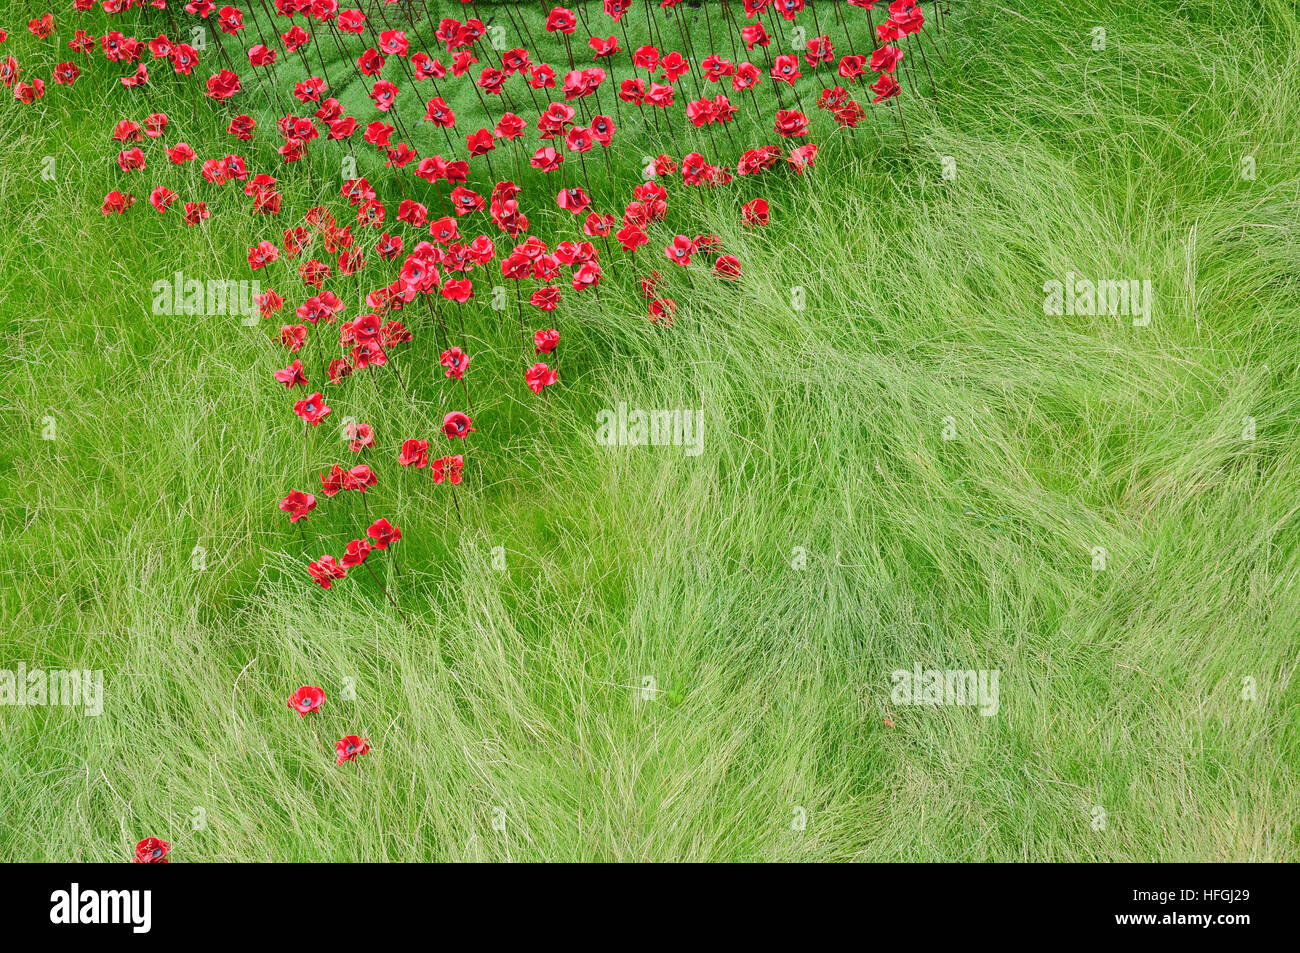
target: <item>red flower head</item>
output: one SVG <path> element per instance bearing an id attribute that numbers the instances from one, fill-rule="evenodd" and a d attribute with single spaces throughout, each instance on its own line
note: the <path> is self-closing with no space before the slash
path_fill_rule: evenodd
<path id="1" fill-rule="evenodd" d="M 274 377 L 276 381 L 284 385 L 288 390 L 296 386 L 306 386 L 308 382 L 305 376 L 301 360 L 295 360 L 288 367 L 274 372 Z"/>
<path id="2" fill-rule="evenodd" d="M 695 243 L 685 235 L 676 235 L 671 244 L 665 247 L 665 255 L 672 262 L 681 266 L 689 265 L 695 250 Z"/>
<path id="3" fill-rule="evenodd" d="M 149 198 L 150 204 L 154 206 L 159 213 L 165 213 L 177 197 L 176 193 L 172 191 L 164 186 L 157 186 L 151 193 Z"/>
<path id="4" fill-rule="evenodd" d="M 597 59 L 610 57 L 619 52 L 621 49 L 616 36 L 611 35 L 607 38 L 595 36 L 591 37 L 588 42 L 590 47 L 593 52 L 593 58 Z"/>
<path id="5" fill-rule="evenodd" d="M 762 22 L 742 27 L 742 37 L 747 49 L 752 51 L 755 46 L 767 47 L 771 41 Z"/>
<path id="6" fill-rule="evenodd" d="M 306 518 L 309 513 L 316 508 L 317 502 L 314 495 L 296 490 L 291 490 L 287 496 L 279 503 L 279 508 L 289 514 L 291 524 Z"/>
<path id="7" fill-rule="evenodd" d="M 458 380 L 462 379 L 470 361 L 469 357 L 460 347 L 453 347 L 441 353 L 441 365 L 447 368 L 445 377 Z"/>
<path id="8" fill-rule="evenodd" d="M 566 34 L 572 34 L 576 28 L 576 18 L 572 11 L 561 7 L 557 7 L 551 10 L 547 18 L 545 27 L 548 32 L 560 32 Z"/>
<path id="9" fill-rule="evenodd" d="M 744 224 L 751 227 L 763 226 L 769 223 L 769 204 L 767 200 L 762 198 L 757 198 L 742 206 L 742 212 Z"/>
<path id="10" fill-rule="evenodd" d="M 411 438 L 403 442 L 398 460 L 399 465 L 406 467 L 424 468 L 428 463 L 428 455 L 429 445 L 428 441 Z"/>
<path id="11" fill-rule="evenodd" d="M 536 394 L 541 394 L 544 387 L 555 384 L 557 377 L 556 372 L 544 363 L 536 363 L 525 372 L 526 385 Z"/>
<path id="12" fill-rule="evenodd" d="M 288 706 L 295 710 L 302 717 L 321 708 L 325 700 L 325 694 L 321 688 L 314 686 L 301 686 L 288 699 Z"/>
<path id="13" fill-rule="evenodd" d="M 561 208 L 575 214 L 583 212 L 590 205 L 591 199 L 581 187 L 572 187 L 557 193 L 557 205 Z"/>
<path id="14" fill-rule="evenodd" d="M 332 555 L 325 554 L 317 560 L 308 564 L 308 572 L 323 589 L 331 589 L 334 580 L 346 578 L 346 571 Z"/>
<path id="15" fill-rule="evenodd" d="M 469 432 L 475 432 L 471 418 L 462 412 L 452 411 L 445 416 L 442 429 L 447 438 L 465 438 Z"/>
<path id="16" fill-rule="evenodd" d="M 804 114 L 796 110 L 778 110 L 776 115 L 775 132 L 785 138 L 806 136 L 808 132 L 808 119 Z"/>
<path id="17" fill-rule="evenodd" d="M 153 837 L 148 837 L 138 842 L 135 848 L 133 863 L 168 863 L 166 856 L 170 849 L 170 843 Z"/>
<path id="18" fill-rule="evenodd" d="M 431 468 L 432 479 L 435 484 L 440 484 L 444 482 L 449 482 L 454 485 L 458 485 L 462 482 L 463 456 L 458 454 L 453 456 L 446 456 L 433 461 Z"/>
<path id="19" fill-rule="evenodd" d="M 384 550 L 397 541 L 401 539 L 401 533 L 399 528 L 391 523 L 384 517 L 377 520 L 367 529 L 366 533 L 374 542 L 374 548 Z"/>
<path id="20" fill-rule="evenodd" d="M 347 735 L 336 742 L 336 764 L 341 765 L 347 762 L 354 761 L 360 756 L 367 754 L 369 750 L 368 739 L 353 735 Z"/>
<path id="21" fill-rule="evenodd" d="M 342 560 L 342 565 L 350 568 L 363 563 L 371 550 L 371 544 L 363 540 L 354 539 L 347 544 Z"/>
<path id="22" fill-rule="evenodd" d="M 494 133 L 497 137 L 511 141 L 524 134 L 527 124 L 522 118 L 512 113 L 506 112 L 494 128 Z"/>
<path id="23" fill-rule="evenodd" d="M 113 214 L 122 214 L 134 204 L 135 198 L 133 194 L 124 194 L 116 189 L 107 193 L 101 207 L 101 211 L 104 215 Z"/>
<path id="24" fill-rule="evenodd" d="M 866 72 L 867 58 L 862 54 L 842 56 L 838 69 L 838 73 L 841 77 L 851 82 L 856 81 L 857 77 Z"/>
<path id="25" fill-rule="evenodd" d="M 530 162 L 533 168 L 546 172 L 552 172 L 564 161 L 564 157 L 551 147 L 547 146 L 538 149 Z"/>
<path id="26" fill-rule="evenodd" d="M 649 320 L 654 324 L 662 324 L 666 327 L 672 325 L 676 312 L 677 305 L 674 299 L 653 298 L 649 303 Z"/>
<path id="27" fill-rule="evenodd" d="M 872 101 L 878 103 L 900 95 L 901 88 L 894 76 L 888 73 L 882 73 L 878 78 L 869 88 L 875 95 Z"/>
<path id="28" fill-rule="evenodd" d="M 227 99 L 241 90 L 240 81 L 237 75 L 229 70 L 224 69 L 208 79 L 206 87 L 206 95 L 218 101 Z"/>
<path id="29" fill-rule="evenodd" d="M 549 354 L 553 352 L 558 344 L 560 336 L 558 330 L 552 328 L 535 332 L 534 340 L 535 342 L 535 354 Z"/>
<path id="30" fill-rule="evenodd" d="M 801 175 L 806 168 L 812 168 L 818 149 L 817 144 L 809 143 L 792 150 L 788 158 L 789 164 L 794 171 Z"/>
<path id="31" fill-rule="evenodd" d="M 873 71 L 893 74 L 904 57 L 904 51 L 900 48 L 892 46 L 886 44 L 875 50 L 870 58 L 870 67 Z"/>
<path id="32" fill-rule="evenodd" d="M 318 426 L 322 419 L 330 413 L 331 409 L 324 404 L 322 393 L 316 392 L 303 399 L 296 402 L 294 406 L 295 413 L 313 426 Z"/>
<path id="33" fill-rule="evenodd" d="M 373 427 L 367 423 L 357 423 L 349 422 L 345 429 L 345 435 L 349 442 L 349 448 L 351 452 L 358 453 L 364 449 L 374 445 L 375 440 Z"/>
<path id="34" fill-rule="evenodd" d="M 467 145 L 471 156 L 475 157 L 483 155 L 495 149 L 495 140 L 491 132 L 485 128 L 481 128 L 467 137 Z"/>
<path id="35" fill-rule="evenodd" d="M 774 80 L 786 83 L 793 86 L 795 80 L 801 78 L 802 74 L 798 68 L 798 57 L 787 54 L 777 56 L 771 71 L 771 75 Z"/>
<path id="36" fill-rule="evenodd" d="M 723 255 L 718 257 L 715 263 L 714 270 L 715 274 L 722 278 L 733 279 L 738 279 L 742 273 L 741 267 L 738 259 L 733 255 Z"/>
<path id="37" fill-rule="evenodd" d="M 253 270 L 258 270 L 277 260 L 279 256 L 279 249 L 272 242 L 263 240 L 249 250 L 248 261 Z"/>

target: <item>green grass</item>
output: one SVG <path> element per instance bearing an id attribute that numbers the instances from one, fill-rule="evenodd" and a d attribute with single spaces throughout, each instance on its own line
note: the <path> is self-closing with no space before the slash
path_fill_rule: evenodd
<path id="1" fill-rule="evenodd" d="M 316 472 L 352 457 L 331 426 L 305 435 L 270 371 L 286 362 L 270 326 L 149 314 L 152 282 L 172 275 L 247 278 L 246 248 L 287 223 L 251 216 L 239 186 L 199 187 L 196 168 L 152 166 L 131 181 L 140 204 L 122 219 L 98 215 L 102 194 L 123 182 L 108 137 L 117 118 L 147 114 L 98 56 L 71 92 L 54 86 L 37 106 L 0 105 L 0 310 L 7 344 L 0 393 L 11 440 L 0 451 L 0 667 L 104 669 L 106 702 L 100 718 L 58 708 L 0 708 L 0 855 L 6 859 L 121 861 L 148 834 L 173 842 L 173 860 L 1297 860 L 1297 657 L 1300 473 L 1300 27 L 1293 6 L 1268 0 L 1252 13 L 1206 0 L 1093 6 L 1047 0 L 1029 5 L 955 4 L 936 85 L 905 97 L 910 148 L 888 112 L 845 135 L 817 112 L 818 167 L 800 180 L 781 170 L 708 192 L 671 185 L 668 232 L 716 232 L 747 270 L 738 285 L 672 270 L 653 244 L 643 251 L 682 308 L 671 330 L 650 326 L 629 265 L 558 310 L 560 382 L 543 401 L 525 390 L 516 315 L 463 307 L 475 422 L 457 514 L 446 488 L 394 465 L 402 438 L 428 436 L 464 395 L 440 374 L 428 316 L 407 313 L 418 338 L 395 359 L 414 396 L 381 371 L 326 391 L 335 416 L 369 420 L 379 437 L 369 509 L 402 525 L 397 554 L 371 557 L 412 623 L 405 626 L 364 573 L 324 593 L 307 578 L 302 541 L 275 506 L 289 488 L 317 489 Z M 308 178 L 221 134 L 215 105 L 190 106 L 190 86 L 158 69 L 151 102 L 204 157 L 238 151 L 281 178 L 286 212 L 337 199 L 337 151 Z M 595 446 L 596 413 L 618 406 L 703 409 L 704 453 Z M 1150 280 L 1156 305 L 1146 328 L 1122 316 L 1044 315 L 1043 283 L 1067 275 Z M 891 670 L 999 669 L 999 713 L 891 704 Z M 589 170 L 604 205 L 625 201 L 642 151 L 680 154 L 706 137 L 657 136 L 651 123 L 616 150 L 617 192 Z M 306 524 L 309 555 L 336 553 L 367 524 L 357 499 L 324 500 Z M 208 198 L 214 218 L 200 230 L 149 209 L 145 181 Z M 0 24 L 35 63 L 64 59 L 25 34 L 26 14 L 10 9 Z M 321 715 L 300 721 L 284 703 L 299 684 L 320 684 L 330 697 Z M 373 742 L 362 767 L 333 765 L 333 739 L 355 731 Z M 769 229 L 741 229 L 739 204 L 760 194 L 773 202 Z M 525 171 L 525 209 L 546 222 L 547 188 Z M 301 298 L 282 262 L 273 283 L 293 305 Z M 39 177 L 44 155 L 57 157 L 55 181 Z M 427 127 L 413 146 L 440 150 Z"/>

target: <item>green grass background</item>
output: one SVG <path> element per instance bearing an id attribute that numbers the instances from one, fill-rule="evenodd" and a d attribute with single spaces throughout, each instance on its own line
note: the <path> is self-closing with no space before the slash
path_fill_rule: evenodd
<path id="1" fill-rule="evenodd" d="M 150 315 L 151 284 L 179 270 L 198 278 L 247 278 L 246 248 L 286 223 L 252 216 L 237 184 L 218 191 L 150 153 L 148 173 L 120 174 L 109 137 L 115 120 L 162 107 L 202 158 L 236 151 L 281 178 L 286 214 L 337 198 L 339 149 L 287 173 L 261 146 L 223 136 L 223 111 L 159 68 L 146 106 L 97 55 L 73 90 L 53 86 L 35 107 L 0 106 L 0 311 L 6 344 L 0 399 L 10 439 L 0 445 L 0 666 L 105 669 L 106 708 L 99 718 L 57 708 L 0 708 L 0 858 L 122 861 L 145 835 L 171 840 L 174 860 L 1295 860 L 1297 852 L 1297 665 L 1300 414 L 1300 21 L 1288 3 L 1177 2 L 1003 4 L 954 4 L 935 90 L 905 74 L 909 147 L 887 110 L 847 134 L 816 112 L 817 169 L 800 180 L 782 169 L 709 192 L 670 185 L 670 219 L 640 260 L 661 270 L 682 311 L 670 331 L 649 325 L 634 283 L 644 267 L 616 264 L 597 293 L 569 294 L 558 313 L 560 382 L 543 401 L 524 389 L 517 317 L 477 304 L 463 308 L 475 422 L 458 516 L 447 489 L 394 465 L 402 438 L 428 436 L 464 395 L 441 375 L 427 315 L 406 313 L 418 340 L 395 357 L 413 397 L 382 371 L 325 391 L 335 414 L 372 422 L 379 436 L 369 509 L 402 525 L 397 558 L 371 557 L 412 622 L 404 626 L 365 573 L 323 593 L 307 578 L 302 540 L 275 505 L 290 487 L 315 490 L 320 469 L 354 461 L 332 426 L 305 435 L 270 371 L 287 363 L 268 323 Z M 704 453 L 594 446 L 595 414 L 623 400 L 633 407 L 704 409 Z M 890 705 L 890 670 L 914 667 L 1000 669 L 1000 713 Z M 1154 319 L 1044 315 L 1042 284 L 1067 275 L 1152 281 Z M 589 169 L 603 208 L 627 201 L 642 153 L 714 149 L 708 137 L 624 120 L 611 191 L 599 163 Z M 673 231 L 716 232 L 747 270 L 736 286 L 669 269 L 657 248 Z M 309 555 L 336 553 L 368 524 L 357 500 L 325 500 L 306 525 Z M 25 34 L 26 11 L 0 6 L 12 51 L 39 73 L 72 56 Z M 208 201 L 214 217 L 198 230 L 144 202 L 156 183 Z M 333 765 L 333 740 L 350 731 L 369 736 L 374 749 L 358 769 Z M 301 721 L 284 704 L 298 684 L 320 684 L 330 698 L 320 716 Z M 524 209 L 544 224 L 555 185 L 524 174 Z M 125 218 L 99 216 L 102 194 L 127 182 L 140 202 Z M 761 194 L 773 203 L 769 229 L 741 229 L 739 204 Z M 296 305 L 300 287 L 282 264 L 259 274 Z M 476 127 L 474 97 L 460 97 L 461 135 Z M 354 115 L 373 117 L 356 86 L 342 92 Z M 742 111 L 740 141 L 770 141 Z M 426 126 L 413 146 L 446 152 Z M 55 181 L 41 179 L 41 156 L 56 158 Z"/>

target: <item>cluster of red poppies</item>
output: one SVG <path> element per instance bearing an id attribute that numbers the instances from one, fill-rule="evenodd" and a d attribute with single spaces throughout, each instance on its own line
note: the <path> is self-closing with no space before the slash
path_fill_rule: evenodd
<path id="1" fill-rule="evenodd" d="M 468 18 L 432 18 L 424 1 L 384 0 L 365 11 L 330 0 L 248 0 L 222 5 L 205 0 L 74 0 L 75 10 L 160 18 L 151 40 L 115 30 L 98 36 L 77 28 L 66 45 L 81 62 L 58 62 L 48 74 L 54 84 L 70 88 L 97 57 L 128 70 L 116 78 L 136 104 L 115 118 L 111 137 L 123 183 L 103 196 L 103 215 L 124 215 L 135 205 L 134 183 L 158 166 L 198 164 L 202 192 L 184 197 L 160 183 L 148 191 L 148 203 L 162 216 L 178 208 L 190 227 L 208 220 L 212 191 L 239 182 L 255 216 L 285 216 L 289 206 L 277 175 L 309 185 L 317 203 L 248 246 L 248 267 L 277 284 L 302 282 L 293 304 L 270 287 L 255 296 L 256 309 L 268 320 L 293 307 L 278 336 L 294 359 L 272 374 L 278 385 L 307 394 L 291 404 L 308 431 L 332 413 L 321 390 L 340 387 L 356 372 L 384 368 L 407 391 L 396 364 L 422 369 L 418 353 L 393 359 L 414 341 L 431 336 L 447 379 L 471 409 L 464 315 L 490 296 L 493 309 L 506 310 L 511 284 L 520 326 L 524 386 L 544 397 L 555 384 L 559 329 L 529 327 L 529 313 L 553 317 L 569 294 L 592 296 L 615 269 L 636 267 L 650 322 L 670 326 L 679 309 L 662 274 L 636 262 L 645 245 L 656 248 L 690 280 L 705 269 L 721 280 L 741 281 L 745 267 L 718 236 L 669 226 L 675 188 L 718 188 L 781 170 L 804 175 L 818 159 L 815 129 L 841 134 L 861 126 L 875 104 L 888 104 L 905 136 L 900 77 L 930 73 L 929 58 L 943 56 L 917 1 L 846 0 L 721 0 L 684 8 L 681 0 L 609 0 L 548 9 L 541 36 L 523 4 L 462 2 Z M 195 123 L 210 123 L 252 151 L 204 158 L 172 131 L 184 123 L 151 106 L 151 90 L 165 81 L 192 95 Z M 325 589 L 401 537 L 397 527 L 379 518 L 337 558 L 328 553 L 308 563 L 307 574 Z M 465 453 L 431 456 L 429 438 L 403 437 L 396 455 L 400 468 L 425 469 L 454 496 L 465 475 Z M 317 190 L 312 162 L 336 142 L 345 162 L 358 142 L 374 151 L 365 175 L 351 173 L 335 198 Z M 691 142 L 693 147 L 642 159 L 638 179 L 621 188 L 613 159 L 631 129 L 634 142 Z M 380 479 L 369 462 L 319 474 L 322 496 L 365 492 Z M 34 104 L 47 93 L 12 54 L 0 60 L 0 77 L 19 103 Z M 279 503 L 299 530 L 317 506 L 317 496 L 294 488 Z M 452 410 L 442 421 L 444 439 L 466 439 L 475 429 L 469 414 Z M 767 226 L 772 207 L 760 196 L 740 206 L 743 226 Z M 58 44 L 56 21 L 48 12 L 27 24 L 36 44 Z M 358 82 L 373 114 L 353 115 L 335 95 Z M 359 454 L 375 446 L 371 425 L 349 423 L 348 448 Z M 653 42 L 632 46 L 629 25 L 643 7 L 639 30 Z M 279 68 L 291 61 L 304 79 L 285 81 Z M 344 300 L 364 300 L 360 313 L 348 315 Z M 459 342 L 451 332 L 453 313 L 461 317 Z M 348 761 L 366 747 L 355 738 Z M 432 132 L 412 136 L 412 122 Z"/>

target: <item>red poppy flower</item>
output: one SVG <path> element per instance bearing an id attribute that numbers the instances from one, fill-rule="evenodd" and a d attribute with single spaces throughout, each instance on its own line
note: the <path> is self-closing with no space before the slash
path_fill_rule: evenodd
<path id="1" fill-rule="evenodd" d="M 755 46 L 767 47 L 771 41 L 762 22 L 761 21 L 754 24 L 743 27 L 741 33 L 747 50 L 752 51 Z"/>
<path id="2" fill-rule="evenodd" d="M 477 211 L 481 211 L 485 208 L 486 203 L 482 196 L 472 190 L 462 186 L 457 186 L 452 191 L 450 196 L 456 216 L 460 216 Z"/>
<path id="3" fill-rule="evenodd" d="M 321 555 L 318 561 L 309 562 L 308 570 L 313 579 L 324 589 L 332 589 L 333 582 L 338 579 L 346 578 L 347 573 L 332 555 Z"/>
<path id="4" fill-rule="evenodd" d="M 300 717 L 304 717 L 309 713 L 319 710 L 325 701 L 325 694 L 321 688 L 314 686 L 301 686 L 288 699 L 288 706 L 298 712 Z"/>
<path id="5" fill-rule="evenodd" d="M 294 406 L 294 413 L 313 426 L 318 426 L 322 419 L 330 413 L 331 409 L 325 406 L 322 393 L 316 392 L 303 399 L 296 402 Z"/>
<path id="6" fill-rule="evenodd" d="M 279 256 L 279 248 L 271 242 L 263 240 L 248 250 L 248 262 L 253 270 L 258 270 L 277 260 Z"/>
<path id="7" fill-rule="evenodd" d="M 361 10 L 351 9 L 339 13 L 337 19 L 339 29 L 344 32 L 359 35 L 365 30 L 367 17 Z M 331 3 L 319 4 L 304 3 L 299 6 L 305 11 L 309 9 L 314 10 L 318 8 L 322 11 L 327 11 L 331 8 Z M 327 12 L 317 14 L 324 20 L 327 16 Z M 333 4 L 333 8 L 337 9 L 337 4 Z"/>
<path id="8" fill-rule="evenodd" d="M 289 348 L 291 352 L 296 353 L 302 347 L 306 340 L 307 330 L 304 325 L 284 325 L 281 329 L 281 341 L 283 345 Z"/>
<path id="9" fill-rule="evenodd" d="M 690 265 L 695 248 L 694 242 L 685 235 L 676 235 L 671 243 L 665 247 L 665 255 L 672 262 L 681 266 Z"/>
<path id="10" fill-rule="evenodd" d="M 847 55 L 841 58 L 838 70 L 840 76 L 852 82 L 856 81 L 857 77 L 861 75 L 867 71 L 867 59 L 864 55 L 859 54 L 855 55 Z"/>
<path id="11" fill-rule="evenodd" d="M 133 194 L 124 194 L 117 190 L 113 190 L 106 194 L 101 207 L 102 214 L 122 214 L 134 204 L 135 198 Z"/>
<path id="12" fill-rule="evenodd" d="M 341 765 L 347 762 L 354 761 L 359 757 L 369 752 L 368 739 L 353 735 L 347 735 L 336 742 L 336 764 Z"/>
<path id="13" fill-rule="evenodd" d="M 433 59 L 425 52 L 417 52 L 410 57 L 410 62 L 414 70 L 414 79 L 419 80 L 430 78 L 442 78 L 446 72 L 445 68 L 440 61 Z"/>
<path id="14" fill-rule="evenodd" d="M 306 386 L 308 382 L 303 372 L 303 365 L 301 360 L 295 360 L 287 368 L 274 371 L 275 380 L 284 385 L 288 390 L 296 386 Z"/>
<path id="15" fill-rule="evenodd" d="M 358 453 L 364 449 L 374 445 L 375 440 L 373 427 L 367 423 L 350 423 L 345 427 L 345 435 L 349 442 L 349 448 L 351 452 Z"/>
<path id="16" fill-rule="evenodd" d="M 206 95 L 218 101 L 227 99 L 240 91 L 240 80 L 236 74 L 227 69 L 223 69 L 208 79 L 206 86 Z"/>
<path id="17" fill-rule="evenodd" d="M 374 548 L 384 550 L 402 538 L 400 530 L 396 525 L 390 524 L 387 519 L 381 517 L 372 524 L 366 531 L 366 535 L 374 541 Z"/>
<path id="18" fill-rule="evenodd" d="M 133 863 L 169 863 L 165 856 L 170 850 L 170 843 L 154 837 L 148 837 L 138 842 L 135 848 Z"/>
<path id="19" fill-rule="evenodd" d="M 198 52 L 195 48 L 188 44 L 180 43 L 173 50 L 170 58 L 175 74 L 189 76 L 199 61 Z"/>
<path id="20" fill-rule="evenodd" d="M 742 213 L 744 224 L 751 227 L 763 226 L 769 223 L 769 204 L 767 200 L 762 198 L 757 198 L 742 206 Z"/>
<path id="21" fill-rule="evenodd" d="M 646 85 L 644 81 L 638 78 L 629 78 L 622 81 L 619 88 L 619 98 L 626 102 L 639 107 L 645 103 Z"/>
<path id="22" fill-rule="evenodd" d="M 385 59 L 375 48 L 369 48 L 360 55 L 357 60 L 357 66 L 361 73 L 367 76 L 374 76 L 379 74 L 385 64 Z"/>
<path id="23" fill-rule="evenodd" d="M 182 164 L 185 162 L 192 161 L 197 158 L 196 154 L 192 148 L 185 142 L 181 142 L 175 146 L 167 149 L 168 158 L 171 163 L 176 164 Z"/>
<path id="24" fill-rule="evenodd" d="M 775 132 L 783 137 L 800 137 L 808 134 L 808 118 L 802 113 L 796 110 L 778 110 L 775 123 Z"/>
<path id="25" fill-rule="evenodd" d="M 522 118 L 508 111 L 501 118 L 494 128 L 493 132 L 497 137 L 512 141 L 525 133 L 527 123 Z"/>
<path id="26" fill-rule="evenodd" d="M 371 550 L 371 544 L 363 540 L 354 539 L 347 544 L 341 561 L 343 566 L 350 568 L 363 563 Z"/>
<path id="27" fill-rule="evenodd" d="M 576 18 L 572 11 L 561 7 L 556 7 L 549 12 L 545 26 L 547 32 L 560 32 L 566 34 L 572 34 L 576 28 Z"/>
<path id="28" fill-rule="evenodd" d="M 830 63 L 834 61 L 834 46 L 828 35 L 824 35 L 809 39 L 806 44 L 805 53 L 805 60 L 809 66 L 814 68 L 823 63 Z"/>
<path id="29" fill-rule="evenodd" d="M 463 304 L 473 297 L 473 286 L 470 279 L 462 278 L 455 278 L 445 280 L 440 290 L 441 296 L 448 300 L 452 300 Z"/>
<path id="30" fill-rule="evenodd" d="M 661 323 L 665 326 L 671 326 L 676 313 L 677 306 L 675 299 L 667 299 L 655 298 L 649 301 L 649 320 L 654 324 Z"/>
<path id="31" fill-rule="evenodd" d="M 718 257 L 715 263 L 714 270 L 715 274 L 722 278 L 733 279 L 738 279 L 742 273 L 741 267 L 738 258 L 733 255 L 723 255 Z"/>
<path id="32" fill-rule="evenodd" d="M 795 172 L 802 174 L 805 169 L 812 168 L 818 149 L 817 144 L 809 143 L 792 150 L 788 158 L 788 163 Z"/>
<path id="33" fill-rule="evenodd" d="M 774 80 L 787 83 L 790 87 L 794 85 L 794 81 L 802 77 L 802 73 L 798 70 L 798 57 L 787 54 L 783 54 L 776 57 L 775 61 L 770 74 Z"/>
<path id="34" fill-rule="evenodd" d="M 870 58 L 870 69 L 877 72 L 894 73 L 898 65 L 904 57 L 904 50 L 887 44 L 875 50 Z"/>
<path id="35" fill-rule="evenodd" d="M 590 47 L 593 52 L 593 57 L 598 59 L 610 57 L 622 50 L 616 36 L 611 35 L 607 38 L 595 36 L 591 37 L 588 42 Z"/>
<path id="36" fill-rule="evenodd" d="M 469 432 L 475 432 L 471 418 L 462 412 L 453 411 L 445 415 L 442 429 L 447 438 L 466 438 Z"/>
<path id="37" fill-rule="evenodd" d="M 564 157 L 551 147 L 539 147 L 530 161 L 531 166 L 544 172 L 552 172 L 564 161 Z"/>
<path id="38" fill-rule="evenodd" d="M 872 102 L 878 103 L 900 95 L 901 87 L 893 75 L 883 72 L 869 88 L 875 95 Z"/>
<path id="39" fill-rule="evenodd" d="M 290 515 L 290 524 L 295 523 L 306 518 L 309 513 L 316 508 L 317 502 L 314 495 L 296 490 L 291 490 L 287 496 L 279 502 L 279 508 Z"/>
<path id="40" fill-rule="evenodd" d="M 761 81 L 762 74 L 758 67 L 748 62 L 743 62 L 735 67 L 731 81 L 733 90 L 740 91 L 757 86 Z"/>
<path id="41" fill-rule="evenodd" d="M 406 467 L 424 468 L 428 463 L 428 457 L 429 445 L 428 441 L 411 438 L 404 441 L 401 448 L 398 459 L 399 465 Z"/>
<path id="42" fill-rule="evenodd" d="M 832 114 L 838 125 L 845 127 L 856 127 L 865 116 L 865 111 L 859 102 L 852 100 L 833 110 Z"/>
<path id="43" fill-rule="evenodd" d="M 281 39 L 285 46 L 287 52 L 295 52 L 310 41 L 310 36 L 300 27 L 295 25 L 282 35 L 281 33 Z M 342 20 L 342 16 L 340 16 L 340 23 Z"/>
<path id="44" fill-rule="evenodd" d="M 157 186 L 150 194 L 149 201 L 159 213 L 165 213 L 177 197 L 176 193 L 164 186 Z"/>
<path id="45" fill-rule="evenodd" d="M 185 223 L 188 227 L 197 225 L 202 221 L 208 219 L 210 215 L 204 202 L 186 202 L 185 207 Z"/>
<path id="46" fill-rule="evenodd" d="M 525 372 L 526 385 L 536 394 L 541 394 L 544 387 L 555 384 L 557 377 L 556 372 L 544 363 L 536 363 Z"/>
<path id="47" fill-rule="evenodd" d="M 28 26 L 29 31 L 39 39 L 44 39 L 51 35 L 54 30 L 54 23 L 52 14 L 46 13 L 39 18 L 33 19 L 29 21 Z"/>
<path id="48" fill-rule="evenodd" d="M 445 481 L 458 486 L 462 481 L 463 456 L 458 454 L 453 456 L 446 456 L 433 461 L 431 468 L 432 479 L 435 484 L 441 484 Z"/>
<path id="49" fill-rule="evenodd" d="M 469 357 L 460 347 L 453 347 L 441 353 L 441 363 L 446 369 L 446 378 L 458 380 L 462 379 L 470 361 Z"/>
<path id="50" fill-rule="evenodd" d="M 330 361 L 327 371 L 330 382 L 337 385 L 343 379 L 351 375 L 353 369 L 350 363 L 344 358 L 336 358 Z"/>
<path id="51" fill-rule="evenodd" d="M 535 346 L 535 354 L 549 354 L 553 352 L 558 344 L 560 333 L 554 328 L 536 331 L 534 336 Z"/>
<path id="52" fill-rule="evenodd" d="M 360 464 L 342 472 L 340 478 L 342 489 L 365 493 L 368 488 L 377 484 L 377 477 L 368 465 Z"/>

